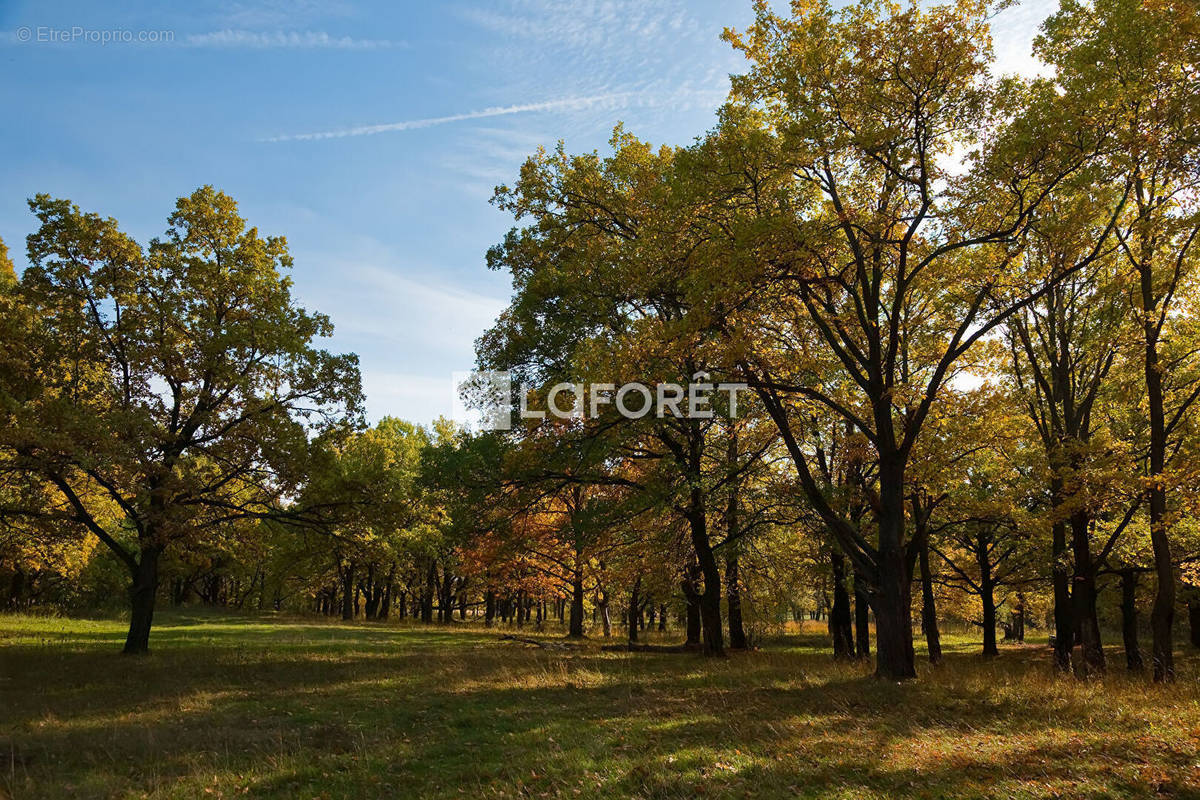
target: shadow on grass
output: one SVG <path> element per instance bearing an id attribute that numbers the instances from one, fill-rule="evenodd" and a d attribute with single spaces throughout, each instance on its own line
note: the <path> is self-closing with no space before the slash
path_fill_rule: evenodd
<path id="1" fill-rule="evenodd" d="M 931 797 L 1145 796 L 1156 791 L 1192 791 L 1198 784 L 1192 767 L 1200 719 L 1195 686 L 1160 692 L 1120 679 L 1082 686 L 1048 677 L 1048 662 L 1033 647 L 990 660 L 955 652 L 936 672 L 924 667 L 922 680 L 902 685 L 872 679 L 867 664 L 836 665 L 808 638 L 714 661 L 693 656 L 544 651 L 503 642 L 481 631 L 271 622 L 256 618 L 222 620 L 206 615 L 169 621 L 155 632 L 155 652 L 144 658 L 121 658 L 111 648 L 120 631 L 64 628 L 58 640 L 1 647 L 0 786 L 19 797 L 373 796 L 682 796 Z"/>

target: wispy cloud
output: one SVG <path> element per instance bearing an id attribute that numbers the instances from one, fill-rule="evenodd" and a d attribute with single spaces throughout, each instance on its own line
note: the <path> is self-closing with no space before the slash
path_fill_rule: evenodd
<path id="1" fill-rule="evenodd" d="M 352 3 L 341 0 L 249 0 L 242 2 L 235 0 L 223 0 L 215 4 L 226 27 L 260 30 L 306 26 L 316 21 L 334 18 L 353 18 L 356 14 Z"/>
<path id="2" fill-rule="evenodd" d="M 186 35 L 182 41 L 185 46 L 200 47 L 243 48 L 264 49 L 275 48 L 364 50 L 403 47 L 405 43 L 386 40 L 364 39 L 342 36 L 334 36 L 322 31 L 257 31 L 226 29 L 212 32 Z"/>
<path id="3" fill-rule="evenodd" d="M 601 105 L 619 106 L 631 95 L 627 91 L 579 97 L 574 97 L 542 102 L 494 107 L 452 115 L 361 126 L 308 133 L 288 134 L 265 138 L 264 142 L 308 141 L 363 136 L 416 129 L 469 120 L 533 112 L 588 109 Z"/>
<path id="4" fill-rule="evenodd" d="M 1045 6 L 1030 0 L 1026 0 L 1002 11 L 994 18 L 991 24 L 995 57 L 994 71 L 998 74 L 1015 73 L 1028 77 L 1051 74 L 1050 68 L 1038 59 L 1032 52 L 1032 44 L 1042 22 L 1049 12 Z"/>
<path id="5" fill-rule="evenodd" d="M 747 3 L 720 4 L 721 14 L 712 13 L 712 5 L 670 0 L 648 3 L 643 0 L 499 0 L 486 4 L 454 4 L 449 7 L 469 27 L 483 35 L 477 57 L 490 66 L 497 88 L 523 98 L 544 85 L 545 76 L 552 73 L 560 85 L 573 85 L 580 94 L 636 86 L 638 92 L 625 104 L 631 117 L 625 120 L 644 134 L 675 127 L 675 115 L 697 110 L 712 111 L 727 95 L 729 73 L 744 70 L 742 57 L 718 39 L 725 24 L 739 27 L 752 20 L 752 7 Z M 610 128 L 615 119 L 577 119 L 578 127 L 557 132 L 564 139 L 576 132 L 599 127 Z"/>

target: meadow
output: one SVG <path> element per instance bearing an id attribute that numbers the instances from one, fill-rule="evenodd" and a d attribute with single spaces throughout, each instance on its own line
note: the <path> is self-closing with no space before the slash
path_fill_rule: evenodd
<path id="1" fill-rule="evenodd" d="M 1112 649 L 1113 674 L 1087 683 L 1052 675 L 1045 642 L 1003 648 L 999 658 L 983 659 L 968 636 L 948 637 L 946 662 L 936 669 L 922 663 L 918 680 L 901 684 L 873 678 L 868 665 L 835 663 L 818 625 L 721 659 L 675 654 L 603 652 L 595 640 L 571 650 L 549 649 L 502 639 L 503 633 L 465 624 L 436 628 L 206 614 L 164 614 L 147 657 L 120 656 L 122 621 L 0 615 L 0 797 L 12 800 L 39 798 L 645 797 L 979 798 L 1200 796 L 1200 691 L 1194 654 L 1182 658 L 1178 683 L 1157 687 L 1119 672 L 1119 650 Z"/>

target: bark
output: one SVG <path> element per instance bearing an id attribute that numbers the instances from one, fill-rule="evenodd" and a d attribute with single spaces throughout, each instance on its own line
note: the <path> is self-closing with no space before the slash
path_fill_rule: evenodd
<path id="1" fill-rule="evenodd" d="M 699 607 L 702 631 L 702 652 L 706 655 L 722 655 L 724 651 L 724 635 L 721 618 L 721 576 L 709 541 L 703 491 L 700 487 L 692 487 L 688 519 L 693 547 L 704 582 L 704 587 L 699 598 Z"/>
<path id="2" fill-rule="evenodd" d="M 701 641 L 701 623 L 699 605 L 699 592 L 696 587 L 698 576 L 698 569 L 694 561 L 689 564 L 686 576 L 681 585 L 686 601 L 685 619 L 686 645 L 699 645 Z"/>
<path id="3" fill-rule="evenodd" d="M 879 469 L 879 511 L 877 521 L 879 545 L 877 555 L 877 585 L 871 595 L 876 624 L 876 676 L 887 679 L 902 680 L 916 678 L 911 619 L 911 583 L 909 570 L 903 547 L 905 513 L 903 496 L 904 484 L 903 462 L 897 453 L 887 458 L 881 457 Z M 890 407 L 886 411 L 886 424 L 891 428 Z"/>
<path id="4" fill-rule="evenodd" d="M 730 647 L 736 649 L 747 649 L 747 643 L 742 614 L 740 589 L 739 584 L 740 579 L 738 557 L 736 545 L 731 544 L 727 546 L 725 579 L 726 583 L 726 598 L 728 613 L 728 620 Z M 660 625 L 665 621 L 665 610 Z"/>
<path id="5" fill-rule="evenodd" d="M 1171 682 L 1175 676 L 1173 653 L 1173 625 L 1175 602 L 1175 584 L 1171 551 L 1167 528 L 1167 514 L 1165 488 L 1163 484 L 1167 450 L 1164 394 L 1162 384 L 1162 368 L 1159 362 L 1158 347 L 1159 329 L 1153 312 L 1157 303 L 1150 259 L 1144 258 L 1139 270 L 1144 313 L 1144 370 L 1150 431 L 1149 452 L 1149 476 L 1151 485 L 1148 491 L 1150 532 L 1157 586 L 1151 617 L 1153 675 L 1155 682 Z"/>
<path id="6" fill-rule="evenodd" d="M 735 649 L 747 649 L 747 642 L 743 620 L 740 589 L 739 556 L 740 518 L 739 495 L 739 481 L 730 479 L 726 511 L 726 572 L 725 576 L 730 646 Z M 728 465 L 731 470 L 736 469 L 738 458 L 737 435 L 735 427 L 731 427 L 727 450 Z"/>
<path id="7" fill-rule="evenodd" d="M 638 642 L 638 627 L 637 623 L 638 611 L 640 607 L 640 587 L 642 578 L 639 574 L 635 580 L 631 590 L 627 616 L 627 622 L 628 642 L 633 643 Z"/>
<path id="8" fill-rule="evenodd" d="M 996 616 L 996 607 L 994 597 L 994 587 L 990 579 L 981 582 L 981 599 L 983 611 L 983 656 L 998 656 L 996 636 L 997 621 Z"/>
<path id="9" fill-rule="evenodd" d="M 864 579 L 858 571 L 854 571 L 852 576 L 853 584 L 855 644 L 855 657 L 861 660 L 869 659 L 871 648 L 870 642 L 868 594 Z"/>
<path id="10" fill-rule="evenodd" d="M 834 659 L 845 660 L 854 658 L 854 646 L 852 626 L 852 616 L 849 595 L 845 586 L 845 560 L 842 553 L 833 550 L 831 557 L 834 592 L 833 605 L 830 616 L 830 630 L 832 637 Z"/>
<path id="11" fill-rule="evenodd" d="M 1200 598 L 1194 597 L 1189 600 L 1187 604 L 1189 620 L 1190 638 L 1190 642 L 1193 647 L 1200 648 Z"/>
<path id="12" fill-rule="evenodd" d="M 1192 644 L 1193 648 L 1200 648 L 1200 597 L 1194 597 L 1188 601 L 1188 627 L 1192 636 Z"/>
<path id="13" fill-rule="evenodd" d="M 610 638 L 612 633 L 610 609 L 610 599 L 607 591 L 600 591 L 597 603 L 604 638 Z"/>
<path id="14" fill-rule="evenodd" d="M 368 567 L 364 591 L 366 598 L 364 613 L 366 619 L 375 619 L 377 615 L 379 602 L 381 598 L 381 590 L 377 587 L 375 577 L 375 566 L 372 562 Z"/>
<path id="15" fill-rule="evenodd" d="M 352 562 L 347 562 L 342 569 L 342 599 L 341 616 L 344 621 L 354 620 L 356 587 L 353 582 L 355 566 Z"/>
<path id="16" fill-rule="evenodd" d="M 1075 568 L 1073 579 L 1072 598 L 1075 625 L 1078 632 L 1080 649 L 1080 663 L 1076 665 L 1082 677 L 1103 674 L 1105 670 L 1105 658 L 1102 646 L 1097 611 L 1097 597 L 1095 571 L 1090 552 L 1090 517 L 1084 512 L 1073 514 L 1070 522 Z"/>
<path id="17" fill-rule="evenodd" d="M 1144 661 L 1140 651 L 1136 599 L 1136 591 L 1138 578 L 1136 570 L 1127 568 L 1120 572 L 1122 596 L 1121 610 L 1122 614 L 1122 631 L 1127 670 L 1131 672 L 1141 672 L 1144 668 Z"/>
<path id="18" fill-rule="evenodd" d="M 1056 669 L 1061 672 L 1070 672 L 1072 668 L 1072 656 L 1074 629 L 1066 559 L 1066 526 L 1064 521 L 1055 521 L 1052 527 L 1052 580 L 1054 599 L 1054 614 L 1055 636 L 1054 648 Z M 1056 488 L 1054 492 L 1055 497 L 1060 496 L 1060 489 Z"/>
<path id="19" fill-rule="evenodd" d="M 979 590 L 983 614 L 983 655 L 989 657 L 998 655 L 996 636 L 997 619 L 994 595 L 995 587 L 993 576 L 993 566 L 990 555 L 991 535 L 981 526 L 975 540 L 976 548 L 976 560 L 980 575 Z"/>
<path id="20" fill-rule="evenodd" d="M 132 576 L 130 591 L 131 612 L 129 629 L 123 651 L 126 654 L 146 654 L 149 649 L 149 640 L 158 585 L 158 562 L 161 551 L 155 547 L 143 547 L 140 559 Z"/>
<path id="21" fill-rule="evenodd" d="M 437 580 L 436 562 L 432 558 L 427 567 L 425 588 L 421 600 L 421 621 L 424 623 L 433 623 L 433 614 L 434 596 L 436 592 Z"/>
<path id="22" fill-rule="evenodd" d="M 489 588 L 485 593 L 485 627 L 493 627 L 496 610 L 496 596 L 494 590 Z"/>
<path id="23" fill-rule="evenodd" d="M 667 606 L 665 603 L 660 605 L 660 610 L 658 628 L 659 632 L 665 632 L 667 629 Z"/>
<path id="24" fill-rule="evenodd" d="M 438 622 L 444 624 L 452 622 L 453 617 L 454 577 L 447 564 L 443 569 L 443 578 L 439 595 Z"/>
<path id="25" fill-rule="evenodd" d="M 919 552 L 919 560 L 922 588 L 922 626 L 927 644 L 928 656 L 930 663 L 936 665 L 941 663 L 942 655 L 931 573 L 929 565 L 929 550 L 927 541 L 922 543 Z"/>
<path id="26" fill-rule="evenodd" d="M 576 554 L 576 564 L 574 568 L 572 580 L 572 593 L 570 609 L 568 636 L 572 638 L 582 638 L 584 634 L 583 626 L 584 614 L 584 584 L 582 564 L 580 554 Z"/>
<path id="27" fill-rule="evenodd" d="M 397 565 L 394 561 L 390 566 L 388 576 L 385 582 L 381 607 L 379 611 L 379 618 L 383 620 L 388 619 L 393 603 Z"/>

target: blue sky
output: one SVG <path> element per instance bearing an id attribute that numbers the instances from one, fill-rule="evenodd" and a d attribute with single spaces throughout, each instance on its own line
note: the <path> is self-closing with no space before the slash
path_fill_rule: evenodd
<path id="1" fill-rule="evenodd" d="M 0 1 L 0 151 L 0 232 L 21 267 L 24 238 L 34 226 L 24 200 L 39 191 L 71 199 L 85 209 L 115 217 L 142 242 L 162 231 L 175 198 L 210 183 L 237 198 L 243 215 L 264 233 L 286 235 L 297 263 L 292 274 L 301 304 L 331 314 L 337 330 L 328 347 L 360 354 L 369 416 L 398 415 L 423 424 L 451 411 L 451 373 L 473 365 L 473 341 L 507 303 L 508 281 L 484 267 L 484 253 L 512 223 L 487 203 L 496 184 L 513 181 L 520 162 L 538 146 L 565 140 L 570 150 L 602 149 L 619 120 L 634 134 L 658 143 L 685 144 L 711 125 L 731 74 L 745 63 L 718 37 L 724 26 L 743 27 L 750 19 L 749 1 L 503 0 L 496 2 L 281 2 L 101 3 Z M 1030 71 L 1029 42 L 1051 4 L 1027 1 L 1001 15 L 994 24 L 999 64 L 1006 71 Z M 171 31 L 173 42 L 96 42 L 102 31 Z"/>

